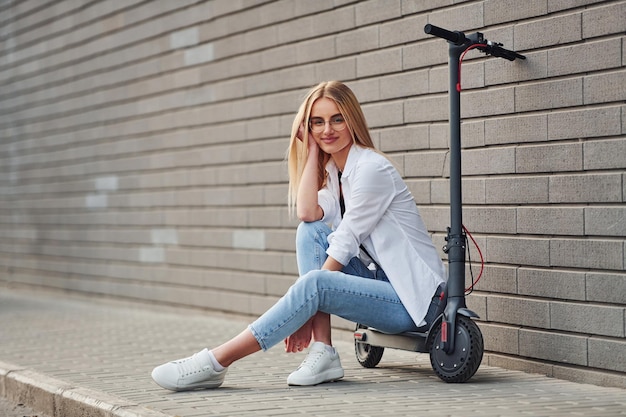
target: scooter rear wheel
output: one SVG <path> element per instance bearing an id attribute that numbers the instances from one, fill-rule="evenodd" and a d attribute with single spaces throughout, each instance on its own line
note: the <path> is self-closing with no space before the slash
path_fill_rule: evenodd
<path id="1" fill-rule="evenodd" d="M 369 368 L 373 368 L 377 366 L 380 362 L 382 358 L 384 351 L 384 347 L 373 346 L 369 344 L 355 340 L 355 352 L 357 360 L 362 367 Z M 357 324 L 357 330 L 360 328 L 366 328 L 363 326 Z"/>
<path id="2" fill-rule="evenodd" d="M 484 348 L 484 344 L 481 332 L 477 325 L 469 318 L 458 314 L 456 325 L 455 344 L 455 348 L 453 352 L 447 353 L 442 349 L 441 334 L 441 321 L 435 328 L 431 330 L 431 336 L 428 342 L 427 349 L 430 353 L 430 360 L 433 369 L 440 379 L 446 382 L 453 383 L 460 383 L 465 382 L 473 376 L 479 367 L 482 359 Z"/>

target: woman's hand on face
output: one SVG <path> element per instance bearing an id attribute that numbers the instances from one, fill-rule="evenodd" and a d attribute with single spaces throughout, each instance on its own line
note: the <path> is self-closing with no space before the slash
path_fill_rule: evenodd
<path id="1" fill-rule="evenodd" d="M 319 147 L 318 143 L 315 140 L 309 132 L 309 136 L 308 147 L 309 153 L 313 153 L 317 154 Z M 298 140 L 303 141 L 305 133 L 305 125 L 303 121 L 300 126 L 296 136 Z"/>

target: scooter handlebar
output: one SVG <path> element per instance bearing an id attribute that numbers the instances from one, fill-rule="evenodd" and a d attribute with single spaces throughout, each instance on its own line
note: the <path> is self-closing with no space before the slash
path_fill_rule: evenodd
<path id="1" fill-rule="evenodd" d="M 431 24 L 426 24 L 424 28 L 425 33 L 445 39 L 455 44 L 459 45 L 465 42 L 466 38 L 464 34 L 460 32 L 453 32 Z"/>
<path id="2" fill-rule="evenodd" d="M 492 56 L 506 59 L 512 61 L 516 59 L 526 59 L 524 56 L 513 51 L 502 48 L 502 44 L 487 41 L 483 38 L 482 33 L 476 33 L 477 38 L 471 37 L 471 40 L 467 38 L 463 32 L 455 31 L 453 32 L 431 24 L 426 24 L 424 28 L 425 33 L 445 39 L 454 44 L 460 46 L 464 44 L 468 45 L 477 43 L 484 44 L 479 47 L 480 50 Z"/>

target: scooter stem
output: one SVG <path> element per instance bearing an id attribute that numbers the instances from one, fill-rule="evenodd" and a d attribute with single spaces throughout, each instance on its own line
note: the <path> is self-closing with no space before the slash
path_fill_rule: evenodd
<path id="1" fill-rule="evenodd" d="M 468 37 L 458 31 L 460 41 L 454 43 L 449 41 L 449 76 L 450 82 L 449 91 L 450 161 L 450 207 L 451 225 L 448 229 L 446 249 L 448 256 L 448 269 L 449 277 L 447 285 L 447 302 L 442 325 L 442 336 L 443 348 L 446 353 L 454 352 L 454 340 L 456 324 L 456 315 L 460 309 L 466 309 L 465 298 L 465 267 L 466 241 L 463 229 L 461 171 L 461 134 L 460 93 L 457 88 L 459 80 L 458 66 L 461 54 L 472 45 L 478 42 L 479 34 L 475 34 Z"/>

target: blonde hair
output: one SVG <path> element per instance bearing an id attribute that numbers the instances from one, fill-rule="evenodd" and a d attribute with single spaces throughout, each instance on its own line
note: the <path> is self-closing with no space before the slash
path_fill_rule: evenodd
<path id="1" fill-rule="evenodd" d="M 316 100 L 323 97 L 333 100 L 336 104 L 346 123 L 354 143 L 367 148 L 375 149 L 359 102 L 350 88 L 338 81 L 329 81 L 320 83 L 309 91 L 299 109 L 293 123 L 287 157 L 288 161 L 289 183 L 288 201 L 290 212 L 292 214 L 296 201 L 297 192 L 308 154 L 308 140 L 315 140 L 310 137 L 308 125 L 312 106 Z M 318 190 L 324 186 L 326 173 L 325 167 L 331 156 L 320 149 L 319 166 Z M 304 126 L 302 139 L 298 139 L 298 132 L 301 126 Z"/>

